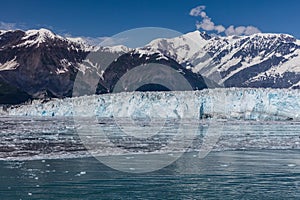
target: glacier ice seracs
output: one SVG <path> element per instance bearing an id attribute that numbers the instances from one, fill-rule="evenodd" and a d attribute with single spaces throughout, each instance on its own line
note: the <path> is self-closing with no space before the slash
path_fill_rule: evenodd
<path id="1" fill-rule="evenodd" d="M 120 93 L 100 95 L 86 96 L 61 99 L 54 99 L 44 103 L 40 100 L 34 100 L 31 104 L 0 109 L 1 115 L 22 116 L 86 116 L 109 117 L 165 118 L 195 119 L 208 118 L 236 119 L 257 120 L 300 120 L 300 90 L 278 89 L 271 89 L 229 88 L 220 88 L 218 89 L 210 89 L 198 91 L 191 91 L 179 92 L 175 91 L 167 92 L 142 92 Z"/>

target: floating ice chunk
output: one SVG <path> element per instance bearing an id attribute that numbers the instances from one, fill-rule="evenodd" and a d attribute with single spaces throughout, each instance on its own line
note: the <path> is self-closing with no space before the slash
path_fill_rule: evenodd
<path id="1" fill-rule="evenodd" d="M 81 172 L 75 175 L 76 176 L 81 176 L 86 174 L 86 172 L 84 171 Z"/>

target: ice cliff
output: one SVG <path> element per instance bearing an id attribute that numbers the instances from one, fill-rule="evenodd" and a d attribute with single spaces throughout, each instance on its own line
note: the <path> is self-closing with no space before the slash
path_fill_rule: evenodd
<path id="1" fill-rule="evenodd" d="M 63 99 L 54 99 L 44 103 L 39 100 L 33 101 L 32 104 L 0 109 L 1 115 L 20 116 L 86 116 L 109 117 L 153 118 L 169 118 L 194 119 L 211 118 L 234 119 L 259 120 L 300 120 L 300 90 L 276 89 L 253 89 L 229 88 L 227 89 L 211 89 L 198 91 L 176 92 L 144 92 L 122 93 L 99 95 L 78 97 Z"/>

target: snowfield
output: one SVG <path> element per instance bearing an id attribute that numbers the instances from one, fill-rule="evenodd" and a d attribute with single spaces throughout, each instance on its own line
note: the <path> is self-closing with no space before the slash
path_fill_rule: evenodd
<path id="1" fill-rule="evenodd" d="M 144 92 L 122 93 L 99 95 L 77 97 L 62 99 L 54 99 L 44 103 L 40 100 L 34 100 L 31 104 L 6 108 L 2 107 L 0 110 L 1 115 L 18 116 L 79 116 L 88 117 L 92 116 L 103 117 L 127 117 L 134 118 L 195 119 L 211 118 L 257 120 L 300 120 L 300 90 L 278 89 L 269 89 L 229 88 L 227 89 L 212 89 L 197 91 L 193 91 L 179 92 L 175 91 L 169 92 Z"/>

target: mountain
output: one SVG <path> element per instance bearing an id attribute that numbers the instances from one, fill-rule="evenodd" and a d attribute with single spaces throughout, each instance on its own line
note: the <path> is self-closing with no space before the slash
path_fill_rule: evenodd
<path id="1" fill-rule="evenodd" d="M 21 103 L 30 99 L 42 98 L 42 99 L 54 97 L 59 98 L 74 96 L 73 91 L 74 82 L 78 74 L 83 74 L 82 79 L 78 76 L 77 80 L 85 93 L 87 89 L 98 87 L 87 94 L 99 94 L 111 92 L 114 86 L 116 78 L 119 78 L 130 69 L 132 69 L 138 66 L 152 63 L 168 65 L 178 71 L 182 72 L 194 89 L 202 89 L 207 87 L 202 76 L 184 68 L 174 60 L 170 58 L 161 59 L 157 59 L 162 54 L 153 52 L 147 56 L 141 55 L 141 53 L 123 46 L 107 47 L 95 47 L 88 45 L 85 41 L 80 38 L 65 38 L 55 34 L 48 30 L 44 29 L 24 31 L 19 30 L 13 31 L 0 31 L 0 104 L 16 104 Z M 107 67 L 107 71 L 103 71 L 103 67 Z"/>
<path id="2" fill-rule="evenodd" d="M 157 90 L 155 91 L 182 90 L 180 91 L 189 90 L 200 90 L 208 87 L 206 81 L 200 74 L 195 73 L 183 67 L 174 60 L 164 56 L 164 54 L 152 52 L 142 53 L 137 50 L 119 56 L 117 60 L 112 62 L 108 67 L 103 74 L 103 79 L 100 79 L 97 90 L 97 93 L 111 92 L 117 89 L 116 86 L 118 82 L 122 81 L 123 85 L 119 91 L 129 91 L 142 90 L 150 91 Z M 139 81 L 143 76 L 144 84 L 137 87 L 140 81 Z M 135 68 L 140 67 L 130 75 L 128 75 L 128 71 L 135 69 Z M 183 87 L 185 81 L 180 79 L 182 76 L 187 82 L 187 87 Z M 106 91 L 102 91 L 104 86 Z M 170 87 L 163 88 L 168 85 Z M 127 80 L 121 80 L 125 78 Z"/>
<path id="3" fill-rule="evenodd" d="M 233 36 L 225 37 L 209 35 L 205 33 L 197 31 L 185 34 L 179 37 L 168 39 L 163 38 L 154 40 L 144 47 L 136 49 L 131 49 L 124 46 L 104 47 L 94 47 L 82 38 L 67 38 L 57 35 L 46 29 L 23 31 L 19 30 L 11 31 L 0 31 L 0 104 L 14 104 L 23 102 L 30 99 L 55 97 L 59 98 L 68 97 L 73 95 L 98 94 L 114 92 L 119 80 L 129 71 L 137 67 L 151 64 L 164 65 L 175 71 L 179 72 L 188 82 L 194 90 L 210 87 L 236 87 L 291 88 L 295 89 L 300 88 L 300 41 L 289 35 L 283 34 L 256 34 L 249 36 Z M 148 84 L 135 90 L 170 90 L 175 88 L 166 88 L 158 84 Z M 154 71 L 150 73 L 154 80 L 162 71 Z M 172 78 L 166 79 L 175 84 L 180 79 Z M 133 76 L 128 79 L 133 82 L 138 80 Z M 77 88 L 74 94 L 73 87 Z M 144 67 L 144 71 L 149 69 Z M 75 78 L 76 82 L 74 87 Z"/>
<path id="4" fill-rule="evenodd" d="M 180 91 L 191 90 L 199 90 L 210 87 L 219 87 L 218 84 L 203 77 L 200 74 L 194 73 L 190 70 L 185 68 L 173 59 L 165 56 L 158 52 L 145 51 L 117 46 L 119 47 L 101 48 L 89 53 L 89 54 L 79 65 L 80 70 L 77 75 L 75 83 L 74 82 L 73 96 L 77 96 L 99 94 L 127 91 L 165 91 L 176 90 Z"/>
<path id="5" fill-rule="evenodd" d="M 300 88 L 300 41 L 289 35 L 285 34 L 265 34 L 261 33 L 248 36 L 231 36 L 227 37 L 213 36 L 197 31 L 176 38 L 168 39 L 158 39 L 145 46 L 144 49 L 161 52 L 177 61 L 181 64 L 193 70 L 193 72 L 198 73 L 214 80 L 226 87 L 241 87 L 268 88 Z"/>
<path id="6" fill-rule="evenodd" d="M 83 60 L 87 53 L 81 44 L 72 42 L 45 29 L 39 30 L 32 30 L 24 32 L 19 30 L 13 31 L 0 32 L 0 85 L 4 85 L 4 87 L 0 88 L 0 95 L 7 86 L 14 88 L 16 94 L 11 94 L 12 98 L 8 99 L 0 98 L 0 103 L 12 102 L 19 103 L 19 102 L 13 102 L 20 90 L 24 93 L 27 98 L 61 97 L 68 96 L 72 90 L 72 82 L 71 80 L 75 78 L 77 70 L 76 65 Z M 24 101 L 23 97 L 20 102 Z"/>

